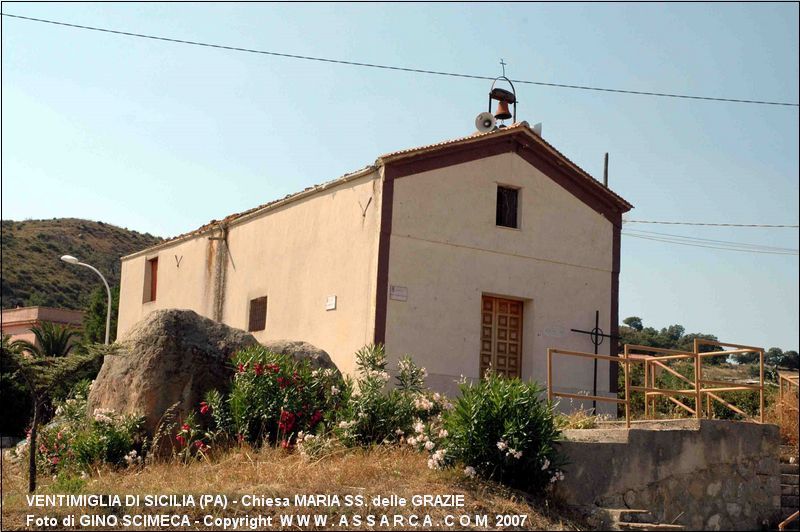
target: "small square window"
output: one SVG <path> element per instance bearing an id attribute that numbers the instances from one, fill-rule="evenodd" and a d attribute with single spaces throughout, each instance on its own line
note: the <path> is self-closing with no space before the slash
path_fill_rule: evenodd
<path id="1" fill-rule="evenodd" d="M 252 332 L 264 330 L 266 325 L 267 309 L 267 297 L 263 296 L 255 299 L 250 300 L 249 319 L 248 331 Z"/>
<path id="2" fill-rule="evenodd" d="M 496 215 L 496 225 L 511 228 L 518 228 L 518 197 L 519 189 L 505 186 L 497 186 L 497 192 Z"/>

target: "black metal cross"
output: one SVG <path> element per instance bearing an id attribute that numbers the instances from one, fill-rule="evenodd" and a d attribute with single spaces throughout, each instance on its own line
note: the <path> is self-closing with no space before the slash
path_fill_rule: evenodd
<path id="1" fill-rule="evenodd" d="M 502 58 L 501 57 L 500 63 L 502 66 L 503 76 L 505 76 L 505 68 L 506 64 Z"/>
<path id="2" fill-rule="evenodd" d="M 571 329 L 571 331 L 590 335 L 590 339 L 594 346 L 594 354 L 598 354 L 598 348 L 603 342 L 605 338 L 613 339 L 615 340 L 620 338 L 615 335 L 605 334 L 599 326 L 599 310 L 597 310 L 595 317 L 595 326 L 591 331 L 576 329 Z M 593 359 L 593 396 L 597 396 L 597 371 L 598 361 L 597 359 Z M 593 411 L 596 415 L 596 400 L 593 399 L 592 404 Z"/>

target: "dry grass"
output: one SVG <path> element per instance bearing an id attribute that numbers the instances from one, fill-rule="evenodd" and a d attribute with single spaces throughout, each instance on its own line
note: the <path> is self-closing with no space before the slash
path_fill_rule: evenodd
<path id="1" fill-rule="evenodd" d="M 545 501 L 529 499 L 523 494 L 492 483 L 468 479 L 459 470 L 434 471 L 427 469 L 425 456 L 410 450 L 380 447 L 370 451 L 349 451 L 336 453 L 323 459 L 311 460 L 276 449 L 255 450 L 245 447 L 224 454 L 213 460 L 188 464 L 172 463 L 153 464 L 138 470 L 99 470 L 76 492 L 99 494 L 226 494 L 231 501 L 247 493 L 270 497 L 289 497 L 293 504 L 295 494 L 335 494 L 343 499 L 347 495 L 364 495 L 366 506 L 350 508 L 343 506 L 309 508 L 277 507 L 244 508 L 231 505 L 227 510 L 191 508 L 173 510 L 187 513 L 193 521 L 207 514 L 230 517 L 248 515 L 274 516 L 273 529 L 283 529 L 275 516 L 308 513 L 325 514 L 341 529 L 403 530 L 411 527 L 352 526 L 338 526 L 340 516 L 367 515 L 430 515 L 434 528 L 494 529 L 496 514 L 527 515 L 525 525 L 516 529 L 563 530 L 587 529 L 574 515 Z M 23 467 L 6 462 L 3 472 L 3 528 L 18 529 L 25 527 L 25 516 L 29 511 L 25 495 L 26 483 Z M 417 494 L 460 494 L 464 496 L 464 506 L 459 508 L 370 507 L 372 497 L 396 495 L 408 499 Z M 449 515 L 488 515 L 488 526 L 445 527 L 444 516 Z M 39 493 L 57 493 L 64 488 L 45 478 Z M 172 513 L 173 509 L 138 507 L 133 513 Z M 75 513 L 103 513 L 102 507 L 91 510 L 73 509 Z M 47 515 L 71 513 L 62 509 Z M 115 511 L 120 516 L 127 510 Z M 312 526 L 303 529 L 319 529 Z"/>
<path id="2" fill-rule="evenodd" d="M 797 415 L 798 401 L 798 396 L 795 394 L 787 394 L 784 399 L 790 408 L 786 408 L 785 412 L 781 416 L 781 407 L 776 393 L 775 400 L 766 408 L 765 419 L 767 422 L 776 424 L 780 427 L 782 444 L 787 448 L 793 451 L 795 458 L 798 454 L 798 437 L 800 428 Z M 795 410 L 790 409 L 792 406 Z"/>

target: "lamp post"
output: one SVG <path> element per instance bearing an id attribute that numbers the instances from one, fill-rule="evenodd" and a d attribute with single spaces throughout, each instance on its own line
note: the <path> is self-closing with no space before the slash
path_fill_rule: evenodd
<path id="1" fill-rule="evenodd" d="M 88 264 L 79 261 L 76 257 L 69 255 L 63 255 L 61 260 L 70 264 L 74 264 L 86 267 L 96 273 L 101 278 L 106 289 L 108 298 L 107 311 L 105 335 L 105 345 L 109 344 L 110 326 L 112 301 L 110 288 L 104 276 L 94 267 Z"/>

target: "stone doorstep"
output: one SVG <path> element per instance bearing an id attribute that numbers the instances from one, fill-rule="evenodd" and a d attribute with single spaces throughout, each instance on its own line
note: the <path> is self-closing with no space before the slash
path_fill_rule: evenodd
<path id="1" fill-rule="evenodd" d="M 681 525 L 646 523 L 632 523 L 622 522 L 618 524 L 619 530 L 640 531 L 680 531 L 685 530 L 685 527 Z"/>
<path id="2" fill-rule="evenodd" d="M 636 523 L 655 523 L 657 518 L 648 510 L 640 509 L 618 508 L 602 508 L 598 512 L 606 515 L 607 520 L 613 523 L 631 522 Z"/>
<path id="3" fill-rule="evenodd" d="M 785 461 L 780 464 L 780 469 L 782 474 L 792 474 L 796 475 L 800 474 L 800 464 L 795 463 L 795 464 L 786 463 Z"/>
<path id="4" fill-rule="evenodd" d="M 796 475 L 788 474 L 781 474 L 781 485 L 798 485 L 800 480 L 800 476 Z"/>
<path id="5" fill-rule="evenodd" d="M 782 484 L 781 487 L 781 495 L 791 495 L 796 496 L 800 495 L 800 486 L 796 485 L 792 485 Z"/>

